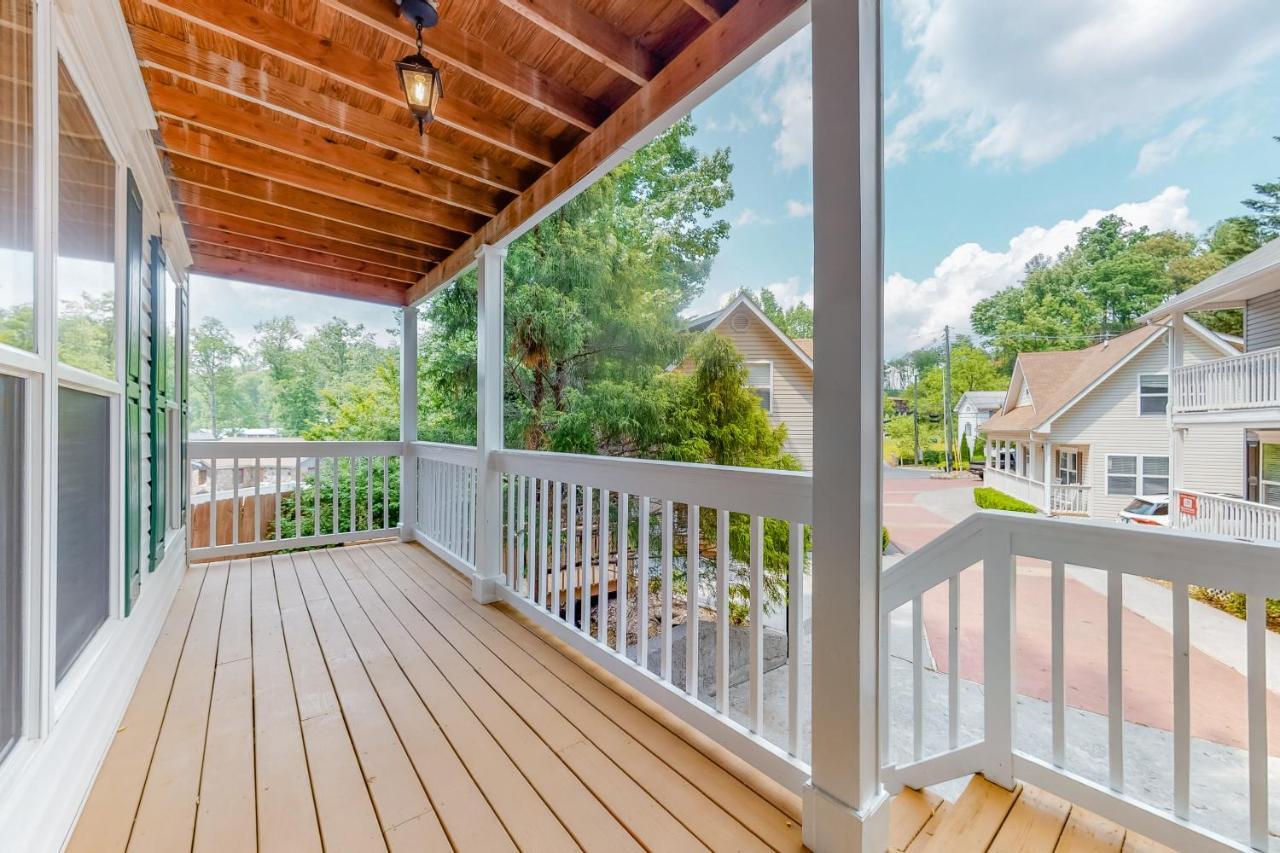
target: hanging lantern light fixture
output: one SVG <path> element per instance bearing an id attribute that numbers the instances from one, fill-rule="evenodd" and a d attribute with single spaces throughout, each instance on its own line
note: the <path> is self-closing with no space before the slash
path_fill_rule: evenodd
<path id="1" fill-rule="evenodd" d="M 437 0 L 398 0 L 401 12 L 414 23 L 417 34 L 417 52 L 403 58 L 395 63 L 397 74 L 408 108 L 417 121 L 420 135 L 424 134 L 426 125 L 433 122 L 438 104 L 443 96 L 442 74 L 423 53 L 422 31 L 435 25 L 438 19 Z"/>

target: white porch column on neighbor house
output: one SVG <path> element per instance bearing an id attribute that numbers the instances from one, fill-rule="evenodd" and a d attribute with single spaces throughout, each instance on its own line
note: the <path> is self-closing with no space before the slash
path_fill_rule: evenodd
<path id="1" fill-rule="evenodd" d="M 814 204 L 815 352 L 814 401 L 815 466 L 813 477 L 814 528 L 812 622 L 812 775 L 804 790 L 803 841 L 814 851 L 884 851 L 888 842 L 889 799 L 880 781 L 878 698 L 881 493 L 882 237 L 879 0 L 812 0 Z"/>
<path id="2" fill-rule="evenodd" d="M 1167 420 L 1170 432 L 1169 475 L 1170 491 L 1170 521 L 1173 528 L 1178 526 L 1177 492 L 1183 485 L 1184 432 L 1176 427 L 1173 422 L 1174 402 L 1174 372 L 1183 364 L 1185 326 L 1183 313 L 1175 313 L 1169 318 L 1170 325 L 1168 341 L 1168 387 Z"/>
<path id="3" fill-rule="evenodd" d="M 506 248 L 485 245 L 477 251 L 477 481 L 475 543 L 475 576 L 473 580 L 473 598 L 482 603 L 491 603 L 499 599 L 498 587 L 502 581 L 501 528 L 502 493 L 500 476 L 494 466 L 493 454 L 502 449 L 504 440 L 503 411 L 504 264 Z"/>
<path id="4" fill-rule="evenodd" d="M 1046 512 L 1051 512 L 1053 507 L 1052 500 L 1053 476 L 1053 447 L 1051 442 L 1045 442 L 1041 445 L 1043 457 L 1044 505 Z"/>
<path id="5" fill-rule="evenodd" d="M 417 306 L 409 305 L 402 312 L 400 382 L 401 397 L 400 406 L 400 439 L 403 445 L 401 457 L 399 506 L 400 536 L 402 541 L 414 541 L 417 515 L 417 464 L 409 443 L 417 440 L 418 397 L 417 377 L 418 351 L 417 328 Z"/>

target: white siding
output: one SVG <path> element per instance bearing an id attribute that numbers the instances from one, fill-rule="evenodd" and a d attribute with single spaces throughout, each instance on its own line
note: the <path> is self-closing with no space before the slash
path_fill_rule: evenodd
<path id="1" fill-rule="evenodd" d="M 1246 351 L 1253 351 L 1280 346 L 1280 290 L 1247 301 L 1245 309 L 1245 335 Z"/>
<path id="2" fill-rule="evenodd" d="M 1166 374 L 1168 366 L 1168 349 L 1162 340 L 1156 340 L 1052 424 L 1051 435 L 1054 444 L 1081 444 L 1090 447 L 1083 470 L 1084 482 L 1091 485 L 1091 516 L 1113 518 L 1132 498 L 1127 495 L 1106 495 L 1106 458 L 1108 454 L 1170 455 L 1170 435 L 1164 415 L 1138 416 L 1138 379 L 1141 374 Z M 1214 486 L 1212 490 L 1239 493 L 1243 476 L 1242 431 L 1211 427 L 1188 436 L 1184 458 L 1188 487 L 1195 487 L 1192 480 Z M 1222 357 L 1220 353 L 1189 331 L 1184 337 L 1185 347 L 1184 362 L 1191 363 Z"/>

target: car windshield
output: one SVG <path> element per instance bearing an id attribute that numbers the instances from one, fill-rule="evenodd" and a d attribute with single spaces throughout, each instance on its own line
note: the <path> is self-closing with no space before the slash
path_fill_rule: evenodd
<path id="1" fill-rule="evenodd" d="M 1168 503 L 1155 503 L 1141 499 L 1135 499 L 1123 510 L 1130 514 L 1148 516 L 1168 516 Z"/>

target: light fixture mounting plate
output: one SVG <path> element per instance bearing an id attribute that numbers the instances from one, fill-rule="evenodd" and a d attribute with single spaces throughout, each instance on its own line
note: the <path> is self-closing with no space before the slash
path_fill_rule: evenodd
<path id="1" fill-rule="evenodd" d="M 400 13 L 411 23 L 416 25 L 420 22 L 422 28 L 431 28 L 438 22 L 438 3 L 431 0 L 396 0 Z"/>

